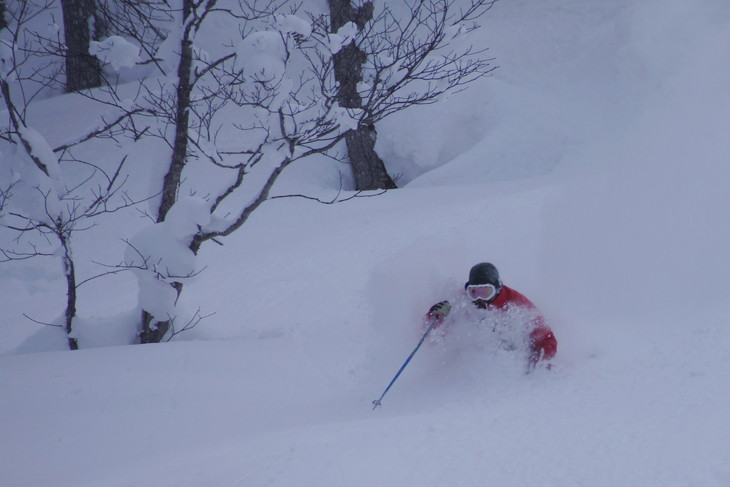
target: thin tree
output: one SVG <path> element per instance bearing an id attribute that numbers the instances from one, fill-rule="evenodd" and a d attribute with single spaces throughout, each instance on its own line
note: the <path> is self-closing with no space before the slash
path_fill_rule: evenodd
<path id="1" fill-rule="evenodd" d="M 6 119 L 0 126 L 0 144 L 6 157 L 0 170 L 0 225 L 15 237 L 0 242 L 0 262 L 42 257 L 60 258 L 66 285 L 66 302 L 62 323 L 53 323 L 65 329 L 69 348 L 75 350 L 80 346 L 74 327 L 77 311 L 78 287 L 89 279 L 79 282 L 73 246 L 75 234 L 97 225 L 101 217 L 135 205 L 142 200 L 130 197 L 123 189 L 127 180 L 123 155 L 117 164 L 97 160 L 91 161 L 78 157 L 74 151 L 89 142 L 120 135 L 119 125 L 136 111 L 121 113 L 105 118 L 91 131 L 79 133 L 60 146 L 52 148 L 43 134 L 34 129 L 28 118 L 29 108 L 43 89 L 48 87 L 55 69 L 52 63 L 37 63 L 39 56 L 50 55 L 41 44 L 46 41 L 28 27 L 44 13 L 50 4 L 45 0 L 41 2 L 20 2 L 5 10 L 9 20 L 4 29 L 0 29 L 0 51 L 8 54 L 3 60 L 0 72 L 0 99 Z"/>
<path id="2" fill-rule="evenodd" d="M 17 233 L 16 245 L 11 247 L 7 244 L 0 245 L 0 262 L 29 259 L 35 257 L 60 257 L 66 286 L 66 302 L 62 324 L 52 324 L 62 327 L 66 333 L 69 349 L 76 351 L 79 347 L 79 339 L 75 331 L 74 324 L 77 314 L 78 289 L 81 284 L 78 279 L 75 256 L 73 250 L 73 240 L 77 232 L 89 230 L 101 215 L 114 212 L 138 204 L 124 195 L 119 203 L 111 203 L 124 183 L 115 179 L 120 173 L 117 171 L 101 194 L 97 194 L 91 200 L 78 187 L 59 199 L 57 195 L 39 186 L 33 188 L 38 194 L 39 204 L 46 208 L 45 214 L 40 215 L 35 211 L 24 212 L 15 208 L 7 211 L 0 226 Z M 26 244 L 22 250 L 14 247 L 21 247 L 20 242 L 27 240 L 32 242 L 37 237 L 47 245 L 40 245 L 33 243 Z M 5 190 L 0 189 L 0 200 L 7 194 L 8 200 L 12 198 L 12 187 Z M 52 207 L 61 208 L 58 212 L 50 211 Z M 54 240 L 60 249 L 54 249 Z"/>

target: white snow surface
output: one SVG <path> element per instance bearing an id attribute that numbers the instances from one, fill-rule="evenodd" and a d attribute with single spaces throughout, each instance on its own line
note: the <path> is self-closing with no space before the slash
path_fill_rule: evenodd
<path id="1" fill-rule="evenodd" d="M 730 168 L 726 160 L 730 150 L 730 4 L 724 0 L 499 1 L 483 21 L 482 39 L 501 68 L 489 77 L 435 105 L 416 108 L 378 126 L 378 150 L 403 188 L 378 196 L 328 206 L 297 198 L 273 200 L 262 206 L 239 232 L 201 251 L 194 268 L 203 271 L 184 290 L 177 312 L 215 314 L 167 344 L 121 347 L 132 339 L 121 325 L 138 313 L 137 284 L 130 274 L 114 275 L 79 288 L 79 351 L 68 352 L 60 329 L 33 324 L 21 314 L 49 323 L 62 314 L 65 297 L 60 265 L 55 259 L 0 263 L 0 486 L 63 487 L 457 486 L 730 487 L 730 367 L 730 226 Z M 460 290 L 473 263 L 494 261 L 506 284 L 529 296 L 546 314 L 560 343 L 553 368 L 525 375 L 523 359 L 493 346 L 491 334 L 464 320 L 423 345 L 375 412 L 370 408 L 420 339 L 422 316 L 430 305 Z M 302 184 L 324 198 L 335 194 L 339 180 L 333 161 L 309 160 L 274 188 L 274 194 L 300 193 Z M 68 136 L 62 114 L 75 113 L 80 128 L 91 123 L 77 97 L 64 96 L 44 101 L 48 113 L 32 122 L 36 129 L 61 140 Z M 76 254 L 105 242 L 103 260 L 110 263 L 123 257 L 122 231 L 139 218 L 118 216 L 119 220 L 80 234 Z M 173 241 L 190 235 L 184 225 L 165 232 Z M 202 205 L 186 201 L 197 216 Z"/>

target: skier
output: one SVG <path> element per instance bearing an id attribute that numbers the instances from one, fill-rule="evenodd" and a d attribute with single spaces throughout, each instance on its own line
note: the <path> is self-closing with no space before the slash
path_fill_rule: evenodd
<path id="1" fill-rule="evenodd" d="M 468 281 L 465 285 L 466 299 L 461 295 L 455 304 L 459 309 L 463 309 L 468 315 L 470 306 L 466 307 L 462 304 L 468 300 L 477 308 L 483 310 L 481 320 L 488 319 L 493 331 L 498 332 L 510 331 L 520 333 L 524 332 L 529 350 L 529 366 L 534 368 L 539 361 L 550 361 L 557 353 L 557 340 L 541 313 L 531 301 L 520 293 L 501 282 L 497 268 L 492 263 L 480 263 L 471 268 Z M 449 301 L 441 301 L 430 308 L 426 316 L 429 322 L 437 321 L 433 328 L 440 327 L 453 308 Z M 517 348 L 513 344 L 507 348 Z"/>

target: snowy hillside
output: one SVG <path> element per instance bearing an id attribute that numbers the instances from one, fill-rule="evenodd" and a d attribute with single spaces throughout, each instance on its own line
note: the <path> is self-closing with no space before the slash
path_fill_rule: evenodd
<path id="1" fill-rule="evenodd" d="M 485 18 L 484 41 L 500 68 L 493 76 L 440 103 L 404 112 L 378 127 L 380 154 L 405 187 L 382 195 L 328 206 L 301 199 L 276 199 L 259 209 L 243 230 L 200 252 L 204 270 L 182 295 L 184 309 L 213 315 L 167 344 L 122 347 L 114 325 L 135 309 L 138 294 L 130 276 L 118 276 L 80 295 L 81 324 L 98 347 L 66 352 L 63 334 L 23 319 L 24 312 L 41 321 L 54 320 L 63 304 L 60 269 L 49 260 L 1 263 L 0 378 L 0 485 L 24 487 L 219 486 L 551 486 L 730 487 L 730 391 L 730 259 L 726 258 L 730 235 L 730 137 L 730 4 L 723 0 L 613 0 L 501 0 Z M 521 358 L 493 346 L 491 334 L 469 323 L 457 323 L 442 337 L 426 342 L 375 412 L 370 408 L 419 340 L 421 318 L 430 305 L 461 290 L 471 265 L 483 261 L 495 262 L 506 284 L 528 295 L 546 314 L 560 343 L 553 368 L 525 375 Z M 335 191 L 338 175 L 334 164 L 318 159 L 303 182 L 324 195 Z M 46 101 L 48 132 L 63 131 L 62 114 L 75 106 L 66 96 Z M 79 248 L 118 239 L 114 226 L 84 232 Z M 294 172 L 274 189 L 283 195 L 305 176 Z M 118 243 L 107 248 L 109 262 L 124 246 Z"/>

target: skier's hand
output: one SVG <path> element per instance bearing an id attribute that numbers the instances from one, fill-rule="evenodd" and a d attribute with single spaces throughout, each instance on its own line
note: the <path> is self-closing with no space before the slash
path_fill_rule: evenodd
<path id="1" fill-rule="evenodd" d="M 451 304 L 447 301 L 442 301 L 432 306 L 429 310 L 427 314 L 428 318 L 436 319 L 440 321 L 444 319 L 448 315 L 451 310 Z"/>
<path id="2" fill-rule="evenodd" d="M 533 349 L 530 354 L 528 361 L 528 373 L 532 370 L 534 370 L 541 359 L 541 355 L 538 351 Z"/>
<path id="3" fill-rule="evenodd" d="M 540 349 L 538 350 L 533 347 L 533 349 L 529 357 L 528 361 L 528 365 L 527 372 L 528 374 L 532 371 L 536 369 L 539 363 L 540 365 L 548 370 L 552 370 L 552 364 L 548 362 L 543 362 L 545 359 L 545 349 Z"/>

